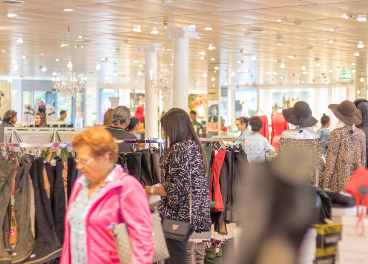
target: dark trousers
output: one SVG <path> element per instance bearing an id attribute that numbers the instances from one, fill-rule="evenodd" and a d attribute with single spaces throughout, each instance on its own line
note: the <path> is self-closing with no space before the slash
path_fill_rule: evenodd
<path id="1" fill-rule="evenodd" d="M 67 183 L 67 195 L 68 201 L 70 196 L 75 180 L 77 179 L 78 170 L 77 172 L 76 168 L 76 164 L 73 157 L 68 157 L 67 164 L 68 164 Z"/>
<path id="2" fill-rule="evenodd" d="M 169 259 L 165 260 L 165 264 L 186 264 L 188 263 L 187 258 L 187 247 L 190 236 L 193 234 L 193 230 L 190 230 L 185 240 L 181 241 L 170 239 L 167 238 L 166 241 L 170 257 Z"/>
<path id="3" fill-rule="evenodd" d="M 44 188 L 43 172 L 44 164 L 44 158 L 39 158 L 33 162 L 30 170 L 30 174 L 34 190 L 35 210 L 35 214 L 36 222 L 35 220 L 36 242 L 35 246 L 30 256 L 23 262 L 26 264 L 39 264 L 47 262 L 61 256 L 61 244 L 56 233 L 53 215 L 50 201 Z"/>

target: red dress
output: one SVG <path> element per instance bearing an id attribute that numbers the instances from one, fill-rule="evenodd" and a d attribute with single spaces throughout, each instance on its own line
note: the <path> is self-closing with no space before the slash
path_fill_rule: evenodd
<path id="1" fill-rule="evenodd" d="M 261 115 L 263 116 L 256 116 L 259 117 L 261 120 L 263 125 L 262 128 L 261 135 L 267 139 L 268 142 L 269 140 L 269 126 L 268 119 L 266 115 Z"/>
<path id="2" fill-rule="evenodd" d="M 277 151 L 278 149 L 278 144 L 281 137 L 282 132 L 289 129 L 289 125 L 286 121 L 282 113 L 278 113 L 273 116 L 271 120 L 271 145 L 276 148 Z"/>

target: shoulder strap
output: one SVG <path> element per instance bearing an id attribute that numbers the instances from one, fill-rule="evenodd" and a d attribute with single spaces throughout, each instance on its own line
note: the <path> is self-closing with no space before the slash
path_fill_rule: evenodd
<path id="1" fill-rule="evenodd" d="M 122 223 L 123 223 L 121 213 L 121 198 L 120 200 L 121 194 L 120 196 L 121 187 L 118 187 L 117 190 L 118 195 L 119 209 L 119 215 L 118 213 L 119 219 L 119 224 Z"/>
<path id="2" fill-rule="evenodd" d="M 192 177 L 191 170 L 189 162 L 190 157 L 188 148 L 187 147 L 184 142 L 183 144 L 182 142 L 182 144 L 184 147 L 186 151 L 186 153 L 188 157 L 187 163 L 188 165 L 190 176 L 189 174 L 190 180 L 190 223 L 192 223 Z"/>

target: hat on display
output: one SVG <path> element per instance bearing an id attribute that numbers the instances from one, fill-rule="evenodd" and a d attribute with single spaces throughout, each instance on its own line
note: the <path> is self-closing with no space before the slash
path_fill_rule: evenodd
<path id="1" fill-rule="evenodd" d="M 312 112 L 307 102 L 301 101 L 297 101 L 299 102 L 296 102 L 293 108 L 285 109 L 282 112 L 285 119 L 288 123 L 298 126 L 305 127 L 311 127 L 317 124 L 318 122 L 319 121 L 312 116 Z"/>
<path id="2" fill-rule="evenodd" d="M 339 104 L 331 104 L 328 106 L 332 111 L 337 118 L 341 121 L 348 125 L 352 126 L 354 123 L 354 125 L 358 125 L 362 123 L 362 114 L 360 110 L 356 108 L 355 104 L 348 100 L 346 100 Z"/>

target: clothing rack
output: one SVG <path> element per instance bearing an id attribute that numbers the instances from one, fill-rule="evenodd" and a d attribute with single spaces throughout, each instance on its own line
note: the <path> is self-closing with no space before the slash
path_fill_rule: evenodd
<path id="1" fill-rule="evenodd" d="M 208 142 L 225 141 L 235 141 L 233 142 L 239 141 L 243 141 L 244 139 L 245 138 L 237 137 L 214 137 L 210 138 L 199 138 L 201 142 Z"/>
<path id="2" fill-rule="evenodd" d="M 39 148 L 58 147 L 72 147 L 72 144 L 70 143 L 0 143 L 0 147 L 7 148 L 11 148 L 9 147 L 16 148 Z"/>
<path id="3" fill-rule="evenodd" d="M 164 152 L 165 145 L 165 141 L 162 139 L 126 139 L 124 140 L 116 140 L 115 142 L 119 144 L 119 143 L 123 143 L 144 144 L 159 144 L 160 146 L 159 150 L 160 152 L 160 156 L 161 158 Z"/>

